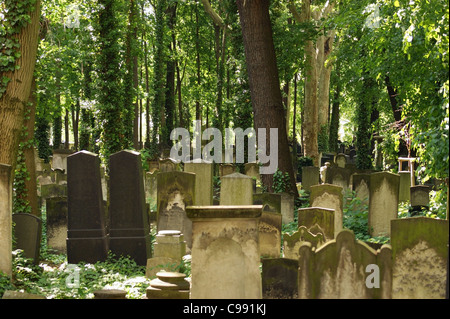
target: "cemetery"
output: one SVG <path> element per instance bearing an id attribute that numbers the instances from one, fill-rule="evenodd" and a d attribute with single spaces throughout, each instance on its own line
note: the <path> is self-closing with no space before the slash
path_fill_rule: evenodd
<path id="1" fill-rule="evenodd" d="M 350 300 L 449 299 L 449 1 L 313 0 L 270 1 L 266 0 L 1 0 L 0 5 L 0 304 L 6 299 L 81 300 L 135 300 L 153 315 L 155 309 L 186 315 L 263 315 L 275 313 L 271 303 L 292 304 L 300 317 L 304 300 Z M 213 299 L 230 303 L 223 308 L 213 304 Z M 332 311 L 354 311 L 340 304 Z"/>

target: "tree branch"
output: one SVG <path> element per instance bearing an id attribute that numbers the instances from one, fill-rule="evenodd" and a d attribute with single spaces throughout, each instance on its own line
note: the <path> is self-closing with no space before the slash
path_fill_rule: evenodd
<path id="1" fill-rule="evenodd" d="M 288 9 L 289 9 L 293 16 L 296 21 L 296 22 L 300 23 L 304 22 L 304 18 L 302 16 L 297 10 L 293 2 L 291 0 L 288 5 Z"/>
<path id="2" fill-rule="evenodd" d="M 209 0 L 201 0 L 206 12 L 209 14 L 215 24 L 221 28 L 225 27 L 222 19 L 214 10 L 211 6 L 209 2 Z"/>

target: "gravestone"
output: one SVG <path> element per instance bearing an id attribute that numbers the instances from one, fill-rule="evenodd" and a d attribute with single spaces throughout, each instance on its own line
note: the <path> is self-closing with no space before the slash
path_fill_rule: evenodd
<path id="1" fill-rule="evenodd" d="M 397 299 L 442 299 L 446 298 L 447 265 L 448 259 L 449 227 L 449 221 L 436 219 L 425 217 L 413 217 L 397 219 L 391 221 L 391 239 L 393 266 L 392 275 L 392 298 Z"/>
<path id="2" fill-rule="evenodd" d="M 40 218 L 34 215 L 26 213 L 17 213 L 12 215 L 12 220 L 15 224 L 14 229 L 14 235 L 16 242 L 16 248 L 23 250 L 24 257 L 33 259 L 34 264 L 39 264 L 41 236 L 42 230 L 42 223 Z"/>
<path id="3" fill-rule="evenodd" d="M 311 187 L 310 203 L 310 207 L 318 207 L 332 209 L 334 210 L 334 235 L 336 236 L 343 227 L 343 200 L 342 187 L 336 185 L 326 184 L 322 184 L 320 185 L 316 185 Z"/>
<path id="4" fill-rule="evenodd" d="M 55 149 L 54 151 L 53 149 L 52 164 L 52 169 L 59 169 L 63 171 L 63 172 L 67 172 L 67 157 L 74 153 L 72 152 L 74 151 L 67 149 Z"/>
<path id="5" fill-rule="evenodd" d="M 188 248 L 191 248 L 192 236 L 192 222 L 186 217 L 186 207 L 192 205 L 195 200 L 195 191 L 196 177 L 194 173 L 190 173 L 177 171 L 171 172 L 160 172 L 157 176 L 157 198 L 158 202 L 157 209 L 157 231 L 168 230 L 178 230 L 184 235 Z"/>
<path id="6" fill-rule="evenodd" d="M 156 211 L 157 207 L 157 175 L 159 172 L 159 170 L 155 170 L 152 172 L 146 172 L 145 175 L 145 185 L 146 201 L 150 206 L 150 210 L 152 210 Z"/>
<path id="7" fill-rule="evenodd" d="M 359 207 L 355 207 L 355 209 L 363 209 L 368 210 L 370 190 L 369 192 L 370 186 L 370 174 L 362 173 L 354 173 L 352 179 L 352 186 L 353 190 L 355 193 L 355 195 L 360 201 Z"/>
<path id="8" fill-rule="evenodd" d="M 283 257 L 290 259 L 294 259 L 298 261 L 299 255 L 298 253 L 300 245 L 304 242 L 309 242 L 314 249 L 318 248 L 325 243 L 326 239 L 324 234 L 319 229 L 313 228 L 310 230 L 305 226 L 299 226 L 297 231 L 291 234 L 285 233 L 283 236 L 284 241 L 283 244 Z"/>
<path id="9" fill-rule="evenodd" d="M 320 233 L 324 235 L 324 239 L 325 241 L 333 239 L 335 236 L 335 224 L 334 220 L 335 216 L 335 212 L 334 209 L 330 209 L 319 207 L 310 207 L 306 208 L 302 208 L 298 209 L 298 226 L 305 226 L 310 233 L 315 234 Z"/>
<path id="10" fill-rule="evenodd" d="M 310 192 L 310 188 L 311 186 L 320 184 L 320 169 L 319 167 L 309 166 L 303 166 L 302 169 L 302 180 L 301 184 L 303 189 L 308 192 Z"/>
<path id="11" fill-rule="evenodd" d="M 298 295 L 298 260 L 283 258 L 266 258 L 262 260 L 262 291 L 263 299 L 297 299 Z"/>
<path id="12" fill-rule="evenodd" d="M 245 163 L 244 165 L 245 175 L 249 176 L 257 180 L 261 180 L 260 174 L 259 171 L 259 164 L 254 162 L 250 163 Z"/>
<path id="13" fill-rule="evenodd" d="M 54 197 L 46 199 L 46 218 L 47 240 L 47 246 L 52 249 L 60 253 L 66 253 L 67 224 L 68 210 L 68 206 L 67 197 Z"/>
<path id="14" fill-rule="evenodd" d="M 283 224 L 287 224 L 294 221 L 295 198 L 294 195 L 287 193 L 280 193 L 281 197 L 281 208 L 282 222 Z"/>
<path id="15" fill-rule="evenodd" d="M 42 295 L 35 294 L 18 291 L 9 290 L 5 290 L 4 295 L 3 293 L 2 299 L 46 299 L 46 297 Z"/>
<path id="16" fill-rule="evenodd" d="M 221 163 L 223 164 L 219 164 L 219 176 L 222 177 L 227 175 L 232 174 L 236 172 L 236 168 L 234 164 L 228 163 Z"/>
<path id="17" fill-rule="evenodd" d="M 165 158 L 163 159 L 159 159 L 159 168 L 160 172 L 165 172 L 180 171 L 179 163 L 173 159 L 169 158 Z"/>
<path id="18" fill-rule="evenodd" d="M 100 160 L 97 154 L 86 151 L 81 151 L 67 157 L 68 181 L 68 190 L 67 194 L 68 200 L 68 220 L 67 243 L 67 254 L 68 262 L 74 264 L 81 262 L 96 263 L 94 262 L 106 260 L 108 249 L 108 238 L 105 225 L 105 211 L 101 186 L 100 167 Z"/>
<path id="19" fill-rule="evenodd" d="M 281 229 L 282 225 L 281 204 L 281 194 L 267 193 L 258 193 L 253 195 L 253 205 L 262 205 L 263 209 L 259 224 L 259 238 L 260 252 L 261 256 L 268 258 L 276 258 L 280 256 L 281 242 Z"/>
<path id="20" fill-rule="evenodd" d="M 139 265 L 146 265 L 147 259 L 151 257 L 151 248 L 149 224 L 146 204 L 143 180 L 141 156 L 139 152 L 127 150 L 125 150 L 112 154 L 109 159 L 110 167 L 110 193 L 109 216 L 109 249 L 116 255 L 130 256 Z"/>
<path id="21" fill-rule="evenodd" d="M 391 220 L 396 219 L 398 214 L 399 192 L 399 180 L 400 178 L 398 174 L 387 172 L 376 172 L 371 174 L 370 173 L 369 216 L 368 221 L 370 233 L 372 237 L 381 236 L 390 236 L 390 230 Z"/>
<path id="22" fill-rule="evenodd" d="M 195 194 L 195 206 L 206 206 L 213 205 L 213 164 L 205 162 L 197 163 L 192 162 L 190 163 L 184 163 L 184 172 L 196 173 Z"/>
<path id="23" fill-rule="evenodd" d="M 246 175 L 239 173 L 234 173 L 221 177 L 220 198 L 220 205 L 253 205 L 253 192 L 254 180 L 250 177 Z"/>
<path id="24" fill-rule="evenodd" d="M 340 153 L 336 155 L 334 159 L 334 163 L 338 166 L 336 167 L 345 168 L 347 163 L 347 158 L 345 154 L 341 153 Z"/>
<path id="25" fill-rule="evenodd" d="M 12 166 L 0 163 L 0 239 L 0 271 L 6 274 L 10 277 L 12 276 L 12 199 L 13 193 L 11 173 L 11 167 Z"/>
<path id="26" fill-rule="evenodd" d="M 410 187 L 410 203 L 412 207 L 417 206 L 429 206 L 429 202 L 430 200 L 429 196 L 430 192 L 430 187 L 425 185 L 418 185 Z"/>
<path id="27" fill-rule="evenodd" d="M 344 229 L 333 240 L 329 241 L 316 250 L 312 250 L 312 245 L 308 242 L 303 242 L 299 249 L 298 280 L 298 298 L 303 299 L 390 299 L 392 283 L 391 273 L 392 265 L 392 253 L 389 245 L 384 245 L 380 250 L 376 251 L 361 241 L 356 240 L 352 231 Z M 368 267 L 377 267 L 379 276 L 379 286 L 373 286 L 375 280 L 367 280 L 374 268 L 369 268 L 369 272 L 367 272 Z"/>
<path id="28" fill-rule="evenodd" d="M 247 206 L 197 206 L 187 207 L 187 215 L 192 221 L 192 251 L 191 276 L 192 280 L 190 299 L 258 299 L 262 298 L 259 243 L 258 234 L 258 222 L 264 208 L 260 205 L 249 205 Z"/>
<path id="29" fill-rule="evenodd" d="M 47 198 L 58 197 L 62 197 L 67 196 L 67 185 L 65 184 L 44 184 L 46 185 L 41 185 L 41 197 L 44 202 Z"/>
<path id="30" fill-rule="evenodd" d="M 399 194 L 399 201 L 402 202 L 409 202 L 410 200 L 410 195 L 411 179 L 411 175 L 409 171 L 401 171 L 397 173 L 400 175 Z"/>
<path id="31" fill-rule="evenodd" d="M 327 167 L 326 172 L 325 183 L 340 186 L 343 188 L 343 195 L 350 188 L 351 184 L 351 177 L 354 172 L 351 170 L 346 168 L 335 166 L 329 166 L 331 167 Z"/>

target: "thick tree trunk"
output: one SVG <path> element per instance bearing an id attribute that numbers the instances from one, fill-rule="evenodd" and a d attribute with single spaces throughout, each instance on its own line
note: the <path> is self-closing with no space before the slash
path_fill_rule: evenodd
<path id="1" fill-rule="evenodd" d="M 272 35 L 271 23 L 269 13 L 269 7 L 270 1 L 266 0 L 258 0 L 250 1 L 238 0 L 237 2 L 242 30 L 245 53 L 249 80 L 251 99 L 253 108 L 255 129 L 262 128 L 266 128 L 266 145 L 267 155 L 271 152 L 269 143 L 270 139 L 270 128 L 278 128 L 278 167 L 280 171 L 289 173 L 290 179 L 290 191 L 298 195 L 296 187 L 293 169 L 286 132 L 286 126 L 275 53 Z M 267 186 L 269 191 L 272 191 L 273 179 L 273 175 L 266 174 L 262 174 L 262 182 Z"/>

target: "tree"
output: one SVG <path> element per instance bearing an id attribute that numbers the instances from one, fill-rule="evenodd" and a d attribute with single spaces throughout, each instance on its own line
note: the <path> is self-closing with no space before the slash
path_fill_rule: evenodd
<path id="1" fill-rule="evenodd" d="M 244 1 L 237 1 L 242 31 L 250 88 L 251 100 L 253 108 L 255 129 L 262 128 L 266 128 L 266 149 L 269 154 L 270 150 L 270 128 L 278 128 L 278 158 L 279 170 L 288 173 L 290 177 L 289 191 L 298 194 L 294 178 L 293 168 L 289 150 L 289 146 L 286 131 L 286 126 L 275 53 L 273 42 L 269 8 L 270 1 L 266 0 Z M 272 191 L 273 179 L 273 175 L 263 174 L 262 179 L 263 183 L 267 186 L 269 191 Z"/>

